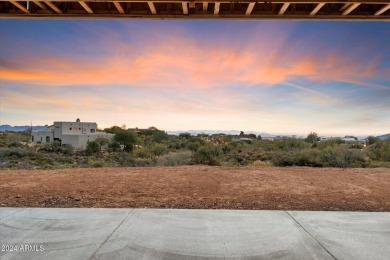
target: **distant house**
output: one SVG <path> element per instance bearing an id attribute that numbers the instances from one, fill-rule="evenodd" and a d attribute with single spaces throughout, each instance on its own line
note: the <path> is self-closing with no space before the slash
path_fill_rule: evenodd
<path id="1" fill-rule="evenodd" d="M 142 129 L 141 129 L 137 127 L 135 128 L 128 128 L 128 130 L 133 132 L 136 133 L 143 133 L 149 131 L 154 130 L 157 128 Z"/>
<path id="2" fill-rule="evenodd" d="M 47 130 L 39 131 L 33 130 L 31 136 L 31 141 L 35 143 L 51 143 L 55 141 L 59 141 L 62 146 L 70 145 L 78 149 L 85 149 L 88 143 L 88 142 L 96 140 L 99 137 L 104 137 L 110 140 L 115 136 L 112 134 L 97 131 L 97 124 L 94 122 L 81 122 L 78 118 L 75 122 L 54 122 L 54 125 L 48 126 Z"/>
<path id="3" fill-rule="evenodd" d="M 245 137 L 242 137 L 236 136 L 232 138 L 232 141 L 235 142 L 247 142 L 249 143 L 253 141 L 253 139 Z"/>

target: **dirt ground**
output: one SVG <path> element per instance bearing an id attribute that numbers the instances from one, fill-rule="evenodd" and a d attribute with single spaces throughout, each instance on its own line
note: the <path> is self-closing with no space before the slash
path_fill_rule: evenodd
<path id="1" fill-rule="evenodd" d="M 273 167 L 219 167 L 197 166 L 177 167 L 108 168 L 49 170 L 20 170 L 0 171 L 0 207 L 122 207 L 227 209 L 308 210 L 384 211 L 390 211 L 390 169 L 379 168 L 369 169 L 310 168 L 302 167 L 281 168 Z"/>

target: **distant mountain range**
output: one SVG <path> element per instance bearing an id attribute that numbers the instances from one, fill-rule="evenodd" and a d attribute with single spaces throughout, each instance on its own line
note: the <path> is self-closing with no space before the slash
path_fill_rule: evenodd
<path id="1" fill-rule="evenodd" d="M 31 128 L 31 126 L 27 125 L 21 126 L 1 125 L 0 126 L 0 131 L 23 131 L 30 130 Z M 47 128 L 47 126 L 32 126 L 33 131 L 34 130 L 46 130 Z"/>
<path id="2" fill-rule="evenodd" d="M 179 131 L 166 131 L 168 134 L 173 135 L 178 135 L 181 133 L 190 133 L 190 134 L 195 136 L 199 134 L 209 134 L 207 135 L 218 134 L 235 135 L 239 135 L 241 131 L 235 130 L 185 130 L 187 131 L 181 130 L 177 130 Z M 274 137 L 278 135 L 268 133 L 266 132 L 248 131 L 244 131 L 245 134 L 255 134 L 256 136 L 269 137 Z M 284 135 L 282 136 L 294 137 L 298 138 L 303 136 L 293 135 Z"/>
<path id="3" fill-rule="evenodd" d="M 382 140 L 385 140 L 390 139 L 390 133 L 388 134 L 386 134 L 378 136 L 376 137 Z"/>

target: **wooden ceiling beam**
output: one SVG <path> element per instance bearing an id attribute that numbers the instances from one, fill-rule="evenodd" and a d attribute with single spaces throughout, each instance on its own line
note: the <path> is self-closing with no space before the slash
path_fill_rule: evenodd
<path id="1" fill-rule="evenodd" d="M 11 3 L 22 11 L 27 14 L 30 14 L 30 11 L 25 7 L 21 4 L 16 1 L 10 1 L 10 3 Z"/>
<path id="2" fill-rule="evenodd" d="M 93 14 L 95 13 L 93 11 L 87 3 L 82 1 L 79 1 L 79 4 L 88 12 L 86 13 Z"/>
<path id="3" fill-rule="evenodd" d="M 351 4 L 352 3 L 346 3 L 338 10 L 341 12 L 348 8 Z"/>
<path id="4" fill-rule="evenodd" d="M 254 8 L 255 4 L 256 3 L 249 3 L 248 8 L 247 6 L 246 14 L 247 16 L 251 14 Z"/>
<path id="5" fill-rule="evenodd" d="M 214 15 L 218 15 L 220 10 L 220 3 L 215 3 L 214 11 Z"/>
<path id="6" fill-rule="evenodd" d="M 45 5 L 46 4 L 53 10 L 58 14 L 62 14 L 62 11 L 54 4 L 50 1 L 44 1 Z"/>
<path id="7" fill-rule="evenodd" d="M 378 16 L 384 13 L 385 12 L 390 9 L 390 4 L 388 4 L 386 5 L 379 10 L 374 14 L 374 16 Z"/>
<path id="8" fill-rule="evenodd" d="M 153 15 L 156 15 L 157 13 L 156 9 L 153 2 L 147 2 L 150 10 Z"/>
<path id="9" fill-rule="evenodd" d="M 123 8 L 120 3 L 121 2 L 113 2 L 115 6 L 120 14 L 125 14 L 125 12 Z"/>
<path id="10" fill-rule="evenodd" d="M 33 1 L 34 3 L 35 4 L 39 7 L 44 10 L 47 10 L 46 6 L 38 1 Z"/>
<path id="11" fill-rule="evenodd" d="M 360 3 L 354 3 L 348 7 L 342 14 L 344 16 L 348 15 L 350 13 L 360 5 Z"/>
<path id="12" fill-rule="evenodd" d="M 188 15 L 188 6 L 187 2 L 182 2 L 182 6 L 183 12 L 184 15 Z"/>
<path id="13" fill-rule="evenodd" d="M 207 11 L 208 9 L 208 2 L 203 2 L 203 11 Z"/>
<path id="14" fill-rule="evenodd" d="M 291 3 L 284 3 L 279 12 L 279 15 L 283 15 L 288 8 L 290 4 Z"/>
<path id="15" fill-rule="evenodd" d="M 312 10 L 310 14 L 311 16 L 317 14 L 317 12 L 326 4 L 324 3 L 318 3 L 314 9 Z"/>

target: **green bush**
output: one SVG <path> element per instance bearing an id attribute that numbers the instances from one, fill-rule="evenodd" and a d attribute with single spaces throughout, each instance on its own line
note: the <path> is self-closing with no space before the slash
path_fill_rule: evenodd
<path id="1" fill-rule="evenodd" d="M 118 156 L 114 159 L 119 163 L 120 166 L 135 166 L 135 164 L 134 160 L 129 153 L 125 152 L 122 152 L 116 155 Z"/>
<path id="2" fill-rule="evenodd" d="M 218 147 L 208 146 L 210 147 L 205 146 L 198 149 L 195 153 L 193 157 L 193 162 L 196 164 L 202 164 L 214 166 L 220 165 L 219 157 L 222 153 L 221 149 Z"/>
<path id="3" fill-rule="evenodd" d="M 87 144 L 86 153 L 87 155 L 91 155 L 99 152 L 100 150 L 99 144 L 97 142 L 93 141 L 92 141 Z"/>
<path id="4" fill-rule="evenodd" d="M 135 158 L 152 158 L 153 156 L 153 155 L 150 151 L 150 150 L 144 147 L 140 147 L 142 148 L 137 148 L 133 150 L 132 154 L 133 154 Z"/>
<path id="5" fill-rule="evenodd" d="M 274 147 L 278 150 L 287 151 L 295 151 L 300 150 L 311 147 L 311 144 L 304 141 L 305 140 L 297 139 L 290 138 L 288 139 L 277 140 L 273 141 L 273 143 Z"/>
<path id="6" fill-rule="evenodd" d="M 72 155 L 74 154 L 74 150 L 73 146 L 69 145 L 68 145 L 64 147 L 61 148 L 63 149 L 61 149 L 63 154 L 68 155 Z"/>
<path id="7" fill-rule="evenodd" d="M 120 144 L 124 145 L 124 150 L 128 152 L 132 151 L 133 150 L 133 146 L 137 143 L 137 136 L 134 132 L 127 130 L 116 130 L 114 137 L 114 141 Z"/>
<path id="8" fill-rule="evenodd" d="M 383 161 L 390 162 L 390 140 L 376 140 L 376 142 L 368 147 L 368 154 L 371 159 L 378 161 Z"/>
<path id="9" fill-rule="evenodd" d="M 160 156 L 167 153 L 168 151 L 168 147 L 166 145 L 159 143 L 152 143 L 152 144 L 147 146 L 147 148 L 150 152 L 152 154 L 155 156 Z"/>
<path id="10" fill-rule="evenodd" d="M 158 158 L 156 164 L 158 166 L 170 166 L 187 165 L 191 164 L 193 153 L 189 151 L 181 151 L 179 152 L 175 152 L 169 153 Z"/>
<path id="11" fill-rule="evenodd" d="M 319 149 L 324 149 L 328 147 L 335 147 L 339 145 L 344 143 L 344 141 L 339 138 L 334 138 L 336 139 L 331 139 L 318 142 L 316 147 Z"/>
<path id="12" fill-rule="evenodd" d="M 362 151 L 353 149 L 349 149 L 346 145 L 343 145 L 338 147 L 332 148 L 328 148 L 324 150 L 322 155 L 322 159 L 326 166 L 335 167 L 345 168 L 354 165 L 355 167 L 358 165 L 364 165 L 366 161 L 364 155 Z"/>

